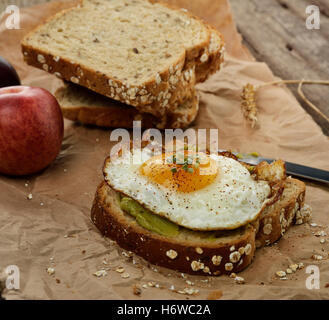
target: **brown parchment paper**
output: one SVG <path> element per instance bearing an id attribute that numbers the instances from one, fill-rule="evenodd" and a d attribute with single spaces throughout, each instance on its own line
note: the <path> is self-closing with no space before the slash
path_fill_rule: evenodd
<path id="1" fill-rule="evenodd" d="M 0 270 L 9 265 L 18 265 L 20 272 L 20 290 L 4 290 L 3 295 L 6 299 L 183 299 L 188 298 L 168 289 L 173 285 L 178 291 L 188 287 L 187 278 L 200 292 L 195 296 L 188 296 L 189 299 L 207 299 L 214 291 L 223 293 L 221 299 L 329 299 L 329 288 L 325 285 L 329 282 L 328 241 L 322 245 L 313 233 L 320 230 L 327 232 L 329 195 L 328 188 L 314 183 L 307 183 L 307 203 L 313 207 L 313 221 L 322 227 L 313 227 L 308 224 L 292 227 L 277 244 L 257 250 L 253 264 L 239 274 L 247 282 L 243 285 L 235 284 L 229 276 L 213 277 L 185 276 L 167 269 L 151 266 L 135 255 L 130 259 L 123 256 L 120 248 L 101 236 L 90 220 L 90 210 L 95 190 L 102 177 L 101 166 L 111 147 L 109 137 L 110 131 L 77 125 L 65 120 L 65 136 L 62 150 L 57 160 L 40 174 L 22 178 L 0 177 Z M 227 0 L 176 0 L 171 2 L 188 9 L 215 25 L 224 34 L 227 44 L 226 61 L 222 70 L 205 83 L 198 85 L 201 95 L 200 112 L 194 128 L 219 128 L 221 147 L 246 152 L 257 151 L 266 156 L 284 159 L 329 170 L 329 140 L 301 107 L 287 88 L 270 86 L 261 90 L 257 97 L 261 127 L 254 131 L 246 124 L 240 109 L 240 95 L 242 86 L 249 82 L 256 84 L 273 81 L 274 77 L 265 63 L 257 62 L 241 44 L 241 38 L 235 27 Z M 53 92 L 61 82 L 53 76 L 24 64 L 20 50 L 19 41 L 24 34 L 51 14 L 70 4 L 61 2 L 53 2 L 48 4 L 21 10 L 21 30 L 4 30 L 4 16 L 0 22 L 0 55 L 5 57 L 15 66 L 24 84 L 43 87 Z M 320 268 L 320 290 L 310 290 L 306 288 L 306 267 L 289 276 L 287 280 L 279 280 L 275 275 L 275 271 L 287 269 L 289 264 L 303 262 L 305 266 L 316 265 Z M 137 284 L 142 285 L 154 280 L 159 285 L 142 290 L 140 298 L 133 294 L 132 285 Z M 121 265 L 131 276 L 123 280 L 115 269 Z M 107 275 L 99 279 L 92 274 L 101 269 L 107 269 Z M 311 259 L 312 254 L 322 254 L 324 261 L 315 261 Z M 54 266 L 55 274 L 50 276 L 45 270 Z M 33 195 L 32 200 L 26 200 L 29 193 Z"/>

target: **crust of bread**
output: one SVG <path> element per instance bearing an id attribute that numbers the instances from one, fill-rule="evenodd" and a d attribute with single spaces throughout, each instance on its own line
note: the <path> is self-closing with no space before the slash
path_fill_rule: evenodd
<path id="1" fill-rule="evenodd" d="M 193 96 L 188 98 L 182 105 L 173 111 L 166 114 L 164 118 L 160 120 L 151 114 L 147 113 L 141 113 L 135 108 L 118 102 L 102 96 L 95 100 L 95 105 L 83 104 L 83 101 L 79 101 L 79 96 L 76 97 L 76 101 L 69 104 L 65 102 L 65 95 L 72 93 L 76 88 L 80 94 L 89 95 L 86 88 L 73 87 L 73 85 L 69 85 L 60 88 L 55 92 L 55 96 L 60 104 L 62 111 L 64 117 L 72 121 L 76 121 L 88 125 L 94 125 L 102 127 L 108 127 L 133 128 L 133 121 L 141 121 L 142 128 L 185 128 L 193 122 L 197 115 L 199 107 L 199 101 L 197 93 L 193 90 Z M 96 94 L 91 92 L 90 99 Z"/>
<path id="2" fill-rule="evenodd" d="M 161 236 L 153 232 L 147 230 L 138 225 L 137 222 L 121 210 L 119 202 L 118 193 L 115 191 L 104 182 L 99 185 L 96 193 L 91 212 L 91 217 L 93 222 L 103 235 L 117 242 L 119 246 L 127 250 L 134 252 L 148 261 L 153 264 L 186 273 L 196 275 L 212 275 L 229 274 L 233 272 L 239 272 L 246 268 L 251 262 L 254 256 L 256 228 L 250 224 L 240 229 L 239 234 L 230 241 L 221 240 L 215 241 L 204 241 L 200 242 L 182 241 L 178 239 Z"/>
<path id="3" fill-rule="evenodd" d="M 202 63 L 200 59 L 209 47 L 211 35 L 210 30 L 207 41 L 193 48 L 178 58 L 176 62 L 172 67 L 160 74 L 162 82 L 157 84 L 156 79 L 151 79 L 141 87 L 131 88 L 127 86 L 121 81 L 117 79 L 111 78 L 97 70 L 93 70 L 83 65 L 75 63 L 66 59 L 54 56 L 50 53 L 33 46 L 29 44 L 29 37 L 44 24 L 42 24 L 25 36 L 21 44 L 24 59 L 28 64 L 39 68 L 54 74 L 61 78 L 81 85 L 101 94 L 121 102 L 134 106 L 141 112 L 151 113 L 157 117 L 163 117 L 167 112 L 168 107 L 173 108 L 178 107 L 179 103 L 184 100 L 194 86 L 197 78 L 204 81 L 213 71 L 218 69 L 220 64 L 223 59 L 221 50 L 212 54 L 206 62 Z M 74 7 L 58 13 L 47 20 L 47 22 L 77 8 Z M 180 10 L 181 13 L 189 15 L 192 19 L 202 20 L 177 8 L 172 7 L 173 10 Z M 197 67 L 199 75 L 194 75 Z M 174 77 L 175 84 L 172 84 L 171 78 Z M 221 48 L 225 45 L 222 41 Z M 42 59 L 37 59 L 42 55 Z M 206 23 L 206 27 L 210 29 Z"/>
<path id="4" fill-rule="evenodd" d="M 256 246 L 257 248 L 272 244 L 281 238 L 284 234 L 295 221 L 299 210 L 304 206 L 306 188 L 305 183 L 299 180 L 291 178 L 287 178 L 285 182 L 285 188 L 278 201 L 266 208 L 261 215 L 259 221 L 259 230 L 256 236 Z M 293 192 L 286 193 L 293 188 Z"/>

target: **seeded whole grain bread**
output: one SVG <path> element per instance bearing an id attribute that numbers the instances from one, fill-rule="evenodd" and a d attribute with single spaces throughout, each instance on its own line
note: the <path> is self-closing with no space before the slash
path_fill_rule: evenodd
<path id="1" fill-rule="evenodd" d="M 172 238 L 159 235 L 140 226 L 133 217 L 121 210 L 119 200 L 120 195 L 105 182 L 101 183 L 97 189 L 91 212 L 91 217 L 93 222 L 103 235 L 108 237 L 117 242 L 119 246 L 127 250 L 134 252 L 153 264 L 173 269 L 185 273 L 197 275 L 207 274 L 216 276 L 220 275 L 240 272 L 252 262 L 256 248 L 277 241 L 296 219 L 303 209 L 305 193 L 305 183 L 288 177 L 285 182 L 285 188 L 279 199 L 263 211 L 258 219 L 252 223 L 234 230 L 221 231 L 215 241 L 200 236 L 194 231 L 180 233 L 178 237 Z M 271 217 L 271 233 L 265 232 L 269 227 L 265 227 L 269 223 Z M 309 215 L 304 215 L 305 220 L 300 220 L 299 223 L 306 222 Z M 290 222 L 283 223 L 283 215 Z"/>
<path id="2" fill-rule="evenodd" d="M 147 113 L 141 113 L 135 108 L 121 103 L 96 93 L 81 86 L 69 83 L 55 91 L 55 96 L 59 103 L 64 117 L 70 120 L 79 122 L 83 124 L 105 127 L 133 128 L 133 121 L 141 121 L 142 128 L 184 128 L 194 121 L 197 114 L 199 105 L 198 97 L 194 89 L 192 92 L 193 96 L 190 97 L 172 112 L 168 112 L 165 116 L 165 121 L 160 120 L 151 114 Z"/>
<path id="3" fill-rule="evenodd" d="M 108 237 L 117 242 L 119 246 L 127 250 L 134 252 L 148 261 L 153 264 L 165 267 L 189 274 L 202 274 L 217 275 L 234 272 L 238 272 L 242 270 L 250 264 L 254 256 L 255 246 L 256 227 L 250 224 L 235 230 L 225 231 L 221 231 L 221 237 L 217 240 L 209 240 L 194 236 L 196 232 L 187 232 L 180 233 L 177 237 L 171 238 L 159 235 L 140 226 L 133 217 L 121 210 L 119 201 L 119 194 L 104 182 L 102 182 L 97 190 L 91 212 L 91 217 L 93 222 L 103 235 Z"/>
<path id="4" fill-rule="evenodd" d="M 293 223 L 296 224 L 301 224 L 307 222 L 311 217 L 311 211 L 309 206 L 304 204 L 306 187 L 302 181 L 288 177 L 285 182 L 285 186 L 283 192 L 278 201 L 277 201 L 266 208 L 261 215 L 259 221 L 259 230 L 256 236 L 256 247 L 258 248 L 266 245 L 270 245 L 280 239 Z"/>
<path id="5" fill-rule="evenodd" d="M 196 81 L 203 81 L 212 73 L 218 69 L 223 59 L 223 40 L 219 33 L 198 18 L 183 10 L 149 0 L 85 0 L 77 7 L 60 12 L 26 36 L 22 42 L 22 49 L 26 63 L 45 70 L 71 82 L 79 84 L 103 95 L 135 107 L 141 112 L 147 112 L 161 118 L 170 109 L 178 108 L 190 93 Z"/>

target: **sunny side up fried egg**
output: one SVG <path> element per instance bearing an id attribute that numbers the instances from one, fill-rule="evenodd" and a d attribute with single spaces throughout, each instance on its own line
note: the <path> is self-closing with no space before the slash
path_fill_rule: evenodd
<path id="1" fill-rule="evenodd" d="M 132 163 L 132 151 L 126 152 L 120 157 L 108 159 L 104 167 L 104 175 L 107 182 L 113 189 L 130 197 L 155 214 L 162 216 L 179 225 L 195 230 L 215 230 L 234 229 L 256 219 L 265 206 L 271 193 L 271 189 L 267 182 L 254 180 L 246 168 L 234 159 L 218 155 L 209 155 L 184 151 L 180 156 L 185 158 L 177 159 L 175 154 L 152 155 L 149 149 L 145 148 L 141 150 L 134 150 L 133 155 L 136 159 L 143 158 L 142 163 Z"/>

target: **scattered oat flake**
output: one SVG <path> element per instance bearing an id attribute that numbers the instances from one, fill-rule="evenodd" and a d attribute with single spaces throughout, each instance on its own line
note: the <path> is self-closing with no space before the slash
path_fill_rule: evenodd
<path id="1" fill-rule="evenodd" d="M 47 272 L 50 276 L 51 275 L 55 274 L 55 268 L 51 267 L 49 267 L 47 268 Z"/>
<path id="2" fill-rule="evenodd" d="M 314 254 L 313 256 L 312 254 L 312 259 L 315 260 L 322 260 L 323 258 L 323 256 Z"/>
<path id="3" fill-rule="evenodd" d="M 320 243 L 323 244 L 326 242 L 326 239 L 320 239 Z"/>
<path id="4" fill-rule="evenodd" d="M 152 281 L 150 283 L 149 281 L 147 285 L 150 287 L 155 287 L 156 283 Z"/>
<path id="5" fill-rule="evenodd" d="M 130 276 L 130 274 L 126 272 L 125 272 L 121 274 L 121 277 L 124 278 L 129 278 Z"/>
<path id="6" fill-rule="evenodd" d="M 292 274 L 293 272 L 293 270 L 289 268 L 287 268 L 286 271 L 287 274 Z"/>
<path id="7" fill-rule="evenodd" d="M 98 277 L 103 277 L 107 275 L 107 271 L 103 269 L 99 270 L 92 274 L 95 276 Z"/>
<path id="8" fill-rule="evenodd" d="M 317 223 L 310 223 L 311 228 L 312 227 L 314 227 L 318 226 Z"/>
<path id="9" fill-rule="evenodd" d="M 189 285 L 193 286 L 195 284 L 189 280 L 186 280 L 186 283 Z"/>
<path id="10" fill-rule="evenodd" d="M 235 283 L 240 284 L 244 284 L 245 282 L 244 278 L 242 277 L 237 276 L 237 277 L 234 278 Z"/>
<path id="11" fill-rule="evenodd" d="M 288 267 L 294 272 L 296 272 L 298 268 L 298 264 L 292 264 Z"/>
<path id="12" fill-rule="evenodd" d="M 175 286 L 173 285 L 170 286 L 172 287 L 168 288 L 173 291 L 174 289 L 175 291 Z"/>
<path id="13" fill-rule="evenodd" d="M 115 271 L 119 273 L 124 273 L 125 269 L 122 267 L 118 267 L 118 269 L 117 267 Z"/>
<path id="14" fill-rule="evenodd" d="M 316 237 L 321 237 L 319 236 L 323 237 L 327 236 L 327 233 L 325 231 L 321 230 L 322 231 L 319 231 L 314 234 Z"/>
<path id="15" fill-rule="evenodd" d="M 176 292 L 180 294 L 191 295 L 196 295 L 200 292 L 199 291 L 198 289 L 187 287 L 189 288 L 184 288 L 183 290 L 179 290 Z"/>
<path id="16" fill-rule="evenodd" d="M 28 194 L 27 198 L 28 200 L 32 200 L 33 196 L 31 193 L 29 194 Z"/>
<path id="17" fill-rule="evenodd" d="M 148 286 L 147 284 L 143 284 L 142 286 L 145 290 L 146 288 L 147 290 Z"/>
<path id="18" fill-rule="evenodd" d="M 276 274 L 278 276 L 281 278 L 286 277 L 286 272 L 284 271 L 277 271 Z"/>
<path id="19" fill-rule="evenodd" d="M 124 256 L 127 258 L 128 258 L 132 257 L 133 253 L 131 251 L 127 252 L 123 251 L 122 254 Z"/>
<path id="20" fill-rule="evenodd" d="M 27 183 L 25 183 L 25 187 L 28 187 L 30 185 Z"/>

